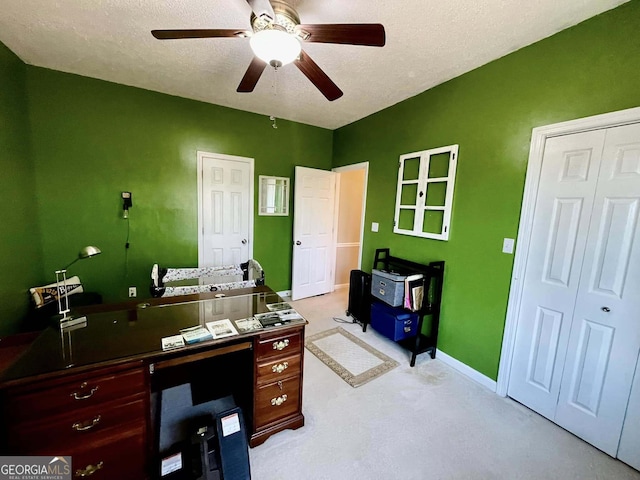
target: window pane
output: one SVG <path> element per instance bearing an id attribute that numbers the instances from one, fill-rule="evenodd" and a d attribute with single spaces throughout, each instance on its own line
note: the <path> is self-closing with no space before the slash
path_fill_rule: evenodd
<path id="1" fill-rule="evenodd" d="M 423 231 L 425 233 L 431 233 L 438 234 L 442 233 L 444 211 L 439 211 L 427 210 L 424 212 Z"/>
<path id="2" fill-rule="evenodd" d="M 414 227 L 415 211 L 411 209 L 400 209 L 399 215 L 398 228 L 404 230 L 413 230 Z"/>
<path id="3" fill-rule="evenodd" d="M 431 182 L 427 184 L 426 199 L 425 206 L 445 206 L 446 192 L 447 182 Z"/>
<path id="4" fill-rule="evenodd" d="M 417 198 L 418 184 L 410 184 L 408 185 L 402 185 L 401 198 L 401 205 L 417 205 Z"/>
<path id="5" fill-rule="evenodd" d="M 415 157 L 417 158 L 412 158 L 404 160 L 403 180 L 417 180 L 419 177 L 420 157 Z"/>
<path id="6" fill-rule="evenodd" d="M 442 178 L 448 176 L 449 166 L 450 152 L 443 153 L 430 156 L 428 174 L 428 178 Z"/>

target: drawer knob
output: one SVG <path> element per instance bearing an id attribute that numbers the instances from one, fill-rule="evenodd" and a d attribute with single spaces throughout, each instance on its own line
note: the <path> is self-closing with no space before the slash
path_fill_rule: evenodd
<path id="1" fill-rule="evenodd" d="M 281 373 L 288 368 L 289 365 L 288 362 L 282 362 L 284 363 L 277 364 L 272 366 L 272 372 L 280 374 Z"/>
<path id="2" fill-rule="evenodd" d="M 285 339 L 285 340 L 273 343 L 273 349 L 276 350 L 282 350 L 288 346 L 289 344 L 289 339 Z"/>
<path id="3" fill-rule="evenodd" d="M 103 463 L 102 461 L 95 465 L 89 465 L 84 469 L 80 469 L 75 471 L 75 477 L 87 477 L 92 475 L 99 470 L 103 468 Z"/>
<path id="4" fill-rule="evenodd" d="M 89 430 L 93 428 L 99 424 L 101 419 L 101 415 L 97 415 L 92 421 L 82 422 L 77 422 L 72 425 L 72 429 L 79 432 L 81 431 L 85 431 Z"/>
<path id="5" fill-rule="evenodd" d="M 284 395 L 271 399 L 271 405 L 274 406 L 279 406 L 283 404 L 287 400 L 287 396 L 286 394 L 282 394 Z"/>
<path id="6" fill-rule="evenodd" d="M 88 386 L 87 382 L 83 382 L 80 386 L 80 391 L 73 392 L 71 395 L 72 396 L 77 400 L 82 400 L 90 398 L 98 389 L 98 386 L 92 388 L 87 391 Z"/>

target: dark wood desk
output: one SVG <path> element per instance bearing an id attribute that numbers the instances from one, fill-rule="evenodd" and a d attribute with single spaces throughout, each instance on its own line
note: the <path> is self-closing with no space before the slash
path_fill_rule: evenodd
<path id="1" fill-rule="evenodd" d="M 305 319 L 283 325 L 190 345 L 175 350 L 161 351 L 161 338 L 178 334 L 180 329 L 223 318 L 233 321 L 268 311 L 266 304 L 281 302 L 281 298 L 266 286 L 227 292 L 225 297 L 218 298 L 212 293 L 99 306 L 84 309 L 87 326 L 64 332 L 54 327 L 45 330 L 16 362 L 4 372 L 1 382 L 4 427 L 2 433 L 3 454 L 38 455 L 72 455 L 74 473 L 77 477 L 90 476 L 97 479 L 137 479 L 153 477 L 157 467 L 153 391 L 161 372 L 191 371 L 204 361 L 240 352 L 251 362 L 240 379 L 233 369 L 208 373 L 212 385 L 228 380 L 241 386 L 240 390 L 248 392 L 239 401 L 244 410 L 250 445 L 255 447 L 280 430 L 303 427 L 302 400 L 302 380 Z"/>

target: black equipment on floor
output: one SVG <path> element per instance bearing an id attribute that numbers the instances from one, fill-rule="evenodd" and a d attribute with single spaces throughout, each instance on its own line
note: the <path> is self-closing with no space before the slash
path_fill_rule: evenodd
<path id="1" fill-rule="evenodd" d="M 363 332 L 365 332 L 368 324 L 370 323 L 371 287 L 371 275 L 361 270 L 351 270 L 350 275 L 349 293 L 347 316 L 351 316 L 354 320 L 362 326 Z"/>

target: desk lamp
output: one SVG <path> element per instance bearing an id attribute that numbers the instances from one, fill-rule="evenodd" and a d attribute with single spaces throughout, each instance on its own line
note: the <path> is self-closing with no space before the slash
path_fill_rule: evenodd
<path id="1" fill-rule="evenodd" d="M 75 319 L 71 316 L 67 316 L 70 311 L 69 304 L 66 273 L 68 268 L 76 262 L 80 260 L 92 257 L 101 253 L 100 249 L 94 246 L 86 246 L 80 250 L 77 257 L 63 269 L 56 271 L 56 284 L 58 295 L 59 316 L 60 314 L 59 323 L 60 328 L 66 328 L 85 320 L 83 316 L 81 319 Z"/>

